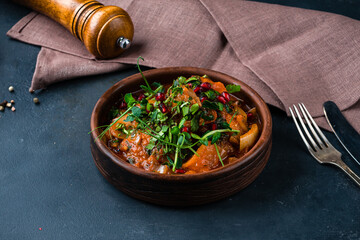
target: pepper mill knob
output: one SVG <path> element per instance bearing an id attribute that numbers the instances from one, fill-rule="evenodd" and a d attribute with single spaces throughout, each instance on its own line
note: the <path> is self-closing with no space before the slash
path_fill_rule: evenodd
<path id="1" fill-rule="evenodd" d="M 117 57 L 125 50 L 129 48 L 134 34 L 134 27 L 131 19 L 127 12 L 121 8 L 116 6 L 106 6 L 94 0 L 12 0 L 27 7 L 46 15 L 59 23 L 69 30 L 72 34 L 83 42 L 88 51 L 98 58 L 105 59 Z"/>
<path id="2" fill-rule="evenodd" d="M 120 37 L 117 42 L 118 46 L 124 49 L 128 49 L 130 47 L 131 41 L 129 39 L 122 37 Z"/>

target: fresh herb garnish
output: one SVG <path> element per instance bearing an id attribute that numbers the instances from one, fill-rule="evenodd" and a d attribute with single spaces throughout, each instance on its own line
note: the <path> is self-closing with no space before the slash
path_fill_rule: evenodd
<path id="1" fill-rule="evenodd" d="M 217 101 L 221 94 L 213 89 L 202 90 L 198 92 L 193 89 L 200 88 L 203 80 L 206 76 L 192 76 L 188 78 L 181 76 L 174 80 L 172 85 L 166 89 L 162 84 L 157 82 L 149 83 L 140 68 L 139 61 L 144 59 L 140 56 L 137 60 L 137 66 L 145 84 L 140 86 L 144 91 L 140 97 L 136 94 L 127 93 L 122 100 L 126 106 L 119 109 L 113 109 L 111 112 L 111 117 L 116 118 L 110 125 L 102 126 L 105 130 L 95 139 L 102 138 L 116 123 L 116 130 L 126 134 L 127 137 L 142 133 L 148 135 L 149 139 L 147 145 L 143 147 L 147 154 L 157 159 L 161 158 L 162 164 L 168 165 L 173 172 L 182 167 L 182 163 L 186 161 L 190 155 L 199 155 L 196 151 L 199 146 L 204 145 L 214 145 L 221 164 L 224 165 L 218 147 L 222 142 L 228 138 L 228 133 L 238 134 L 240 130 L 232 130 L 229 124 L 238 112 L 234 113 L 229 123 L 228 123 L 221 117 L 224 112 L 233 114 L 232 102 L 228 100 L 225 102 Z M 232 93 L 240 91 L 240 86 L 234 85 L 227 85 L 226 89 L 228 93 Z M 188 98 L 183 98 L 184 92 L 191 88 L 198 96 L 188 96 Z M 128 157 L 128 161 L 133 164 L 134 160 Z M 206 98 L 208 100 L 200 101 L 200 97 Z M 212 124 L 215 124 L 215 128 L 208 127 Z M 113 141 L 120 141 L 116 137 Z M 119 123 L 120 118 L 123 122 Z M 126 120 L 122 119 L 126 116 Z"/>
<path id="2" fill-rule="evenodd" d="M 234 85 L 230 84 L 226 86 L 226 89 L 228 93 L 235 93 L 240 91 L 241 90 L 241 86 L 237 85 Z"/>

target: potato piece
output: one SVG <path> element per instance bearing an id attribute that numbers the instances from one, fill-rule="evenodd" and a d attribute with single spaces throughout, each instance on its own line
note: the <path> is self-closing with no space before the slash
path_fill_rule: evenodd
<path id="1" fill-rule="evenodd" d="M 160 165 L 158 169 L 155 171 L 161 174 L 170 174 L 172 172 L 168 166 L 166 165 Z"/>
<path id="2" fill-rule="evenodd" d="M 246 133 L 240 136 L 240 152 L 246 149 L 248 149 L 254 145 L 258 138 L 259 133 L 259 129 L 257 124 L 252 124 L 251 127 L 251 129 Z"/>

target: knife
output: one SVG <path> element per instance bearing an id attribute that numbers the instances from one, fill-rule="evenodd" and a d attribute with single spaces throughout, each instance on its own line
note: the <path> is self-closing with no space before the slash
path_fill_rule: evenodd
<path id="1" fill-rule="evenodd" d="M 335 135 L 345 149 L 360 166 L 360 136 L 357 132 L 348 122 L 339 109 L 335 103 L 331 101 L 328 101 L 323 104 L 323 108 L 327 121 Z"/>

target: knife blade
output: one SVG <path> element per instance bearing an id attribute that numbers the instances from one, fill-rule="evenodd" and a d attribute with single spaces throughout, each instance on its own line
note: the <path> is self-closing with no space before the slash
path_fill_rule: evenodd
<path id="1" fill-rule="evenodd" d="M 357 132 L 349 123 L 343 115 L 340 110 L 335 103 L 331 101 L 328 101 L 323 104 L 323 110 L 328 123 L 337 138 L 345 149 L 360 166 L 360 136 Z"/>

